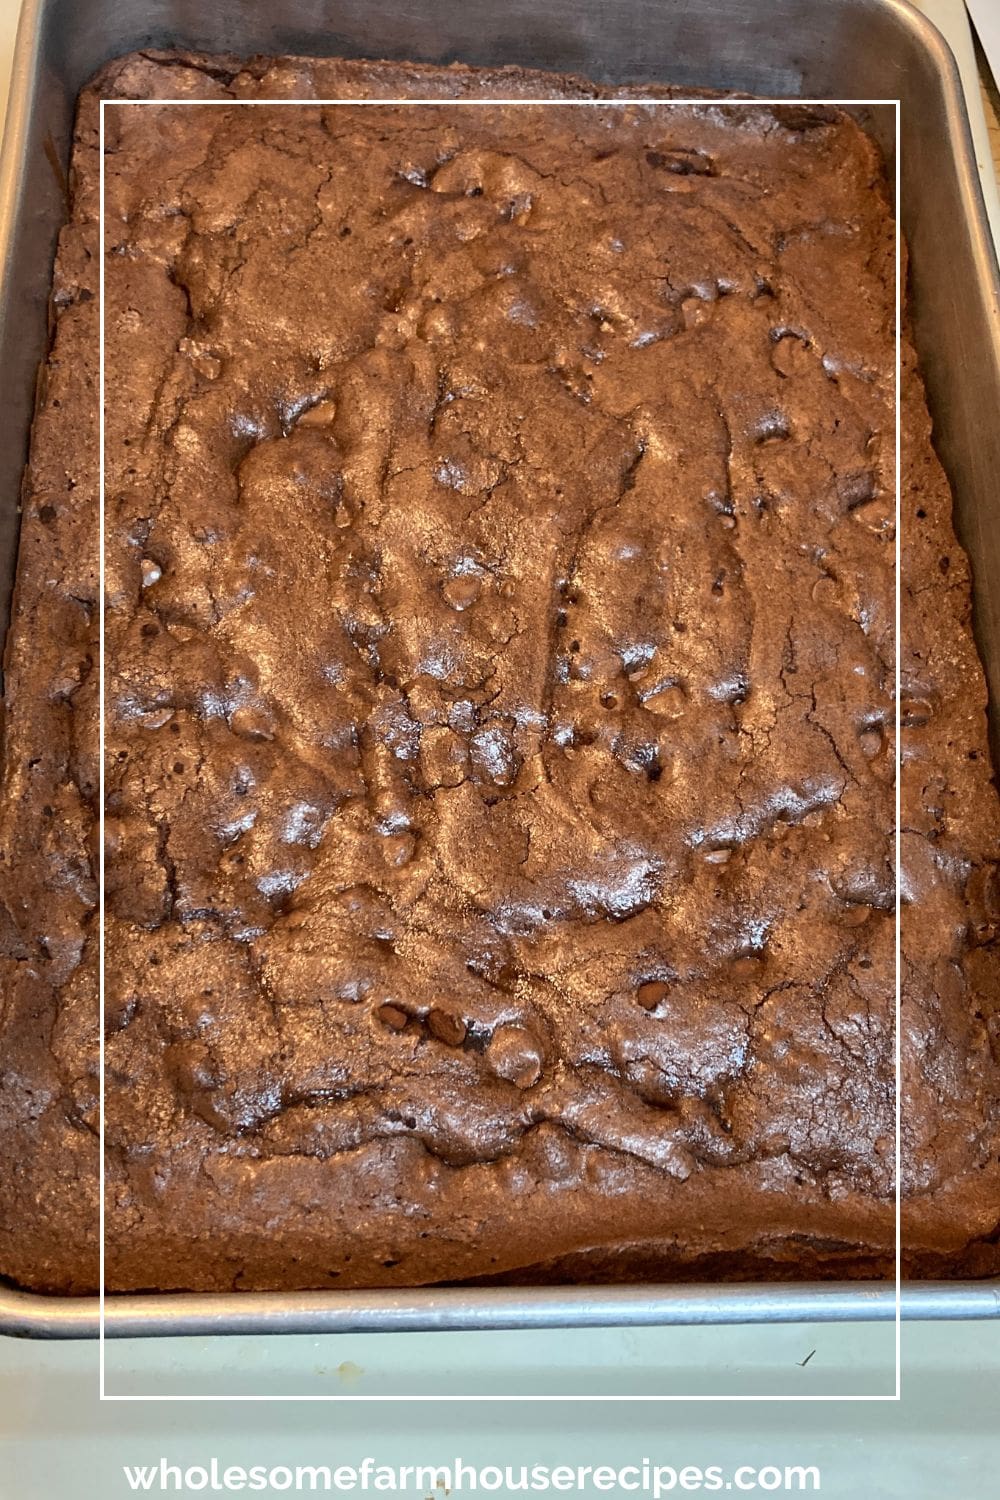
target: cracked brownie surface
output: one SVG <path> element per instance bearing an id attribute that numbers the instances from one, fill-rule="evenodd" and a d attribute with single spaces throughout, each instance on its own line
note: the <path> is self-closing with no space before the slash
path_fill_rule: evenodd
<path id="1" fill-rule="evenodd" d="M 894 237 L 882 167 L 870 139 L 838 111 L 742 105 L 578 104 L 595 86 L 551 75 L 300 60 L 237 62 L 148 54 L 115 62 L 82 98 L 74 154 L 72 219 L 62 236 L 55 282 L 56 336 L 36 419 L 7 682 L 5 787 L 1 815 L 0 1270 L 24 1285 L 80 1291 L 96 1284 L 97 1062 L 97 97 L 222 100 L 218 103 L 106 105 L 106 878 L 107 1278 L 111 1289 L 409 1285 L 467 1278 L 879 1274 L 891 1261 L 894 1230 Z M 903 1192 L 909 1269 L 989 1273 L 998 1263 L 1000 821 L 986 747 L 983 681 L 968 629 L 968 578 L 909 350 L 904 357 L 903 585 Z M 230 99 L 551 96 L 540 105 L 228 105 Z"/>

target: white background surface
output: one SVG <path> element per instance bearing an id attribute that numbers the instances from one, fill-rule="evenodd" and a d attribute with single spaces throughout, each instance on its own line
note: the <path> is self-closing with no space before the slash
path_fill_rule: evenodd
<path id="1" fill-rule="evenodd" d="M 980 1500 L 1000 1496 L 1000 1323 L 975 1325 L 911 1325 L 903 1330 L 903 1400 L 900 1404 L 691 1402 L 663 1404 L 630 1400 L 609 1404 L 531 1401 L 530 1395 L 615 1391 L 628 1397 L 659 1392 L 797 1391 L 804 1394 L 885 1389 L 892 1372 L 891 1330 L 861 1327 L 612 1331 L 523 1334 L 152 1341 L 109 1346 L 109 1390 L 163 1394 L 245 1390 L 351 1396 L 402 1393 L 529 1395 L 525 1402 L 369 1402 L 98 1404 L 94 1345 L 40 1345 L 0 1339 L 0 1500 L 102 1500 L 127 1493 L 122 1463 L 203 1462 L 214 1454 L 222 1464 L 356 1463 L 367 1453 L 386 1463 L 447 1462 L 458 1453 L 468 1462 L 626 1463 L 644 1458 L 675 1465 L 816 1464 L 822 1469 L 824 1495 L 927 1500 Z M 985 171 L 990 161 L 961 0 L 923 0 L 923 7 L 948 34 L 967 75 L 978 151 Z M 4 91 L 18 3 L 0 0 L 0 96 Z"/>

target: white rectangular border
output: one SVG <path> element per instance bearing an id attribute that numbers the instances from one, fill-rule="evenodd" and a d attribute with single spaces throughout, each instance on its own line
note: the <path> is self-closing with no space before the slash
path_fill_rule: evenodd
<path id="1" fill-rule="evenodd" d="M 102 97 L 99 101 L 99 459 L 99 923 L 99 1151 L 99 1398 L 100 1402 L 370 1402 L 393 1401 L 436 1402 L 527 1401 L 626 1402 L 901 1402 L 901 729 L 901 368 L 900 99 L 887 99 L 715 98 L 461 99 L 421 98 L 367 99 L 135 99 Z M 507 106 L 568 105 L 577 107 L 642 105 L 720 107 L 754 105 L 894 105 L 895 112 L 894 233 L 895 295 L 895 687 L 895 818 L 894 841 L 895 893 L 895 1012 L 894 1035 L 895 1095 L 895 1385 L 893 1393 L 870 1395 L 769 1394 L 705 1395 L 417 1395 L 173 1395 L 107 1394 L 105 1376 L 106 1311 L 105 1270 L 105 708 L 105 106 L 109 104 L 167 106 L 231 107 L 235 105 L 392 107 L 408 105 Z"/>

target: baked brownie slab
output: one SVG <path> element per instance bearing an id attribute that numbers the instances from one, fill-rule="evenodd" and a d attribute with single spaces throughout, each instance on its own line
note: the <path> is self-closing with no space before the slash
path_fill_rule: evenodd
<path id="1" fill-rule="evenodd" d="M 106 105 L 106 844 L 107 1278 L 110 1289 L 409 1285 L 476 1278 L 884 1274 L 894 1240 L 894 235 L 883 169 L 870 139 L 838 111 L 744 105 L 586 104 L 594 85 L 551 75 L 291 59 L 255 63 L 146 53 L 114 63 L 82 98 L 73 162 L 73 207 L 55 271 L 56 334 L 35 426 L 8 675 L 0 886 L 3 901 L 0 1270 L 22 1284 L 66 1292 L 96 1285 L 97 1077 L 97 98 L 214 101 Z M 998 810 L 986 750 L 983 681 L 968 629 L 968 581 L 912 360 L 906 352 L 903 500 L 904 1179 L 908 1268 L 995 1270 L 998 1211 Z M 239 99 L 441 97 L 441 105 L 238 105 Z M 552 99 L 458 109 L 449 99 Z"/>

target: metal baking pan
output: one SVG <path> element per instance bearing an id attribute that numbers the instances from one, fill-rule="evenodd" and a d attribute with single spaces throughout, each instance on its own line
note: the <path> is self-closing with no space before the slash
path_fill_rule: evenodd
<path id="1" fill-rule="evenodd" d="M 46 349 L 50 267 L 66 200 L 58 165 L 67 163 L 76 96 L 87 79 L 109 58 L 144 46 L 179 46 L 211 52 L 334 55 L 524 65 L 581 72 L 607 82 L 654 82 L 725 89 L 761 96 L 901 101 L 901 209 L 911 255 L 913 326 L 927 382 L 937 445 L 954 487 L 959 534 L 972 559 L 976 580 L 976 630 L 992 690 L 994 746 L 1000 751 L 1000 280 L 983 203 L 955 60 L 937 31 L 904 0 L 688 0 L 528 0 L 463 0 L 220 0 L 25 0 L 16 48 L 0 175 L 0 373 L 7 439 L 0 449 L 0 631 L 6 624 L 16 554 L 19 490 L 32 414 L 36 371 Z M 895 1286 L 867 1283 L 441 1289 L 338 1293 L 108 1296 L 107 1335 L 423 1330 L 893 1319 Z M 98 1300 L 39 1297 L 0 1286 L 0 1331 L 21 1336 L 86 1337 L 98 1331 Z M 901 1311 L 906 1318 L 1000 1318 L 1000 1282 L 904 1285 Z M 858 111 L 892 157 L 892 111 Z"/>

